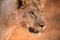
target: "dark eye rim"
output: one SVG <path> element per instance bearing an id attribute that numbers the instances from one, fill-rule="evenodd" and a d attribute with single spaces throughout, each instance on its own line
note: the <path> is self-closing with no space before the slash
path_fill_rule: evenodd
<path id="1" fill-rule="evenodd" d="M 35 21 L 37 18 L 34 12 L 29 12 L 29 14 Z"/>

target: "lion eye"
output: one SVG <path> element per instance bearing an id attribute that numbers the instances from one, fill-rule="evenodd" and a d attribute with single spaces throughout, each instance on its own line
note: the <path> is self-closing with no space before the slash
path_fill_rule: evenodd
<path id="1" fill-rule="evenodd" d="M 36 16 L 34 12 L 29 12 L 32 19 L 36 20 Z"/>

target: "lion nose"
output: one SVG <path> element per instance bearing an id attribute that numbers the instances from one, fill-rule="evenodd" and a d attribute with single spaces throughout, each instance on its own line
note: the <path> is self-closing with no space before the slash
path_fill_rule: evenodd
<path id="1" fill-rule="evenodd" d="M 45 24 L 45 22 L 46 21 L 42 20 L 38 22 L 39 27 L 44 28 Z"/>
<path id="2" fill-rule="evenodd" d="M 39 27 L 43 28 L 45 25 L 43 24 L 42 26 L 40 23 Z"/>
<path id="3" fill-rule="evenodd" d="M 44 28 L 45 24 L 45 22 L 41 22 L 40 24 L 39 22 L 39 27 Z"/>

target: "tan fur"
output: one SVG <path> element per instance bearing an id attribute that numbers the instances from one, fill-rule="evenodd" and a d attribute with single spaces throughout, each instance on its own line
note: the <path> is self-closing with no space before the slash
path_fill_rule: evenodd
<path id="1" fill-rule="evenodd" d="M 23 23 L 27 24 L 24 26 L 27 28 L 30 26 L 34 26 L 32 27 L 38 30 L 40 30 L 39 26 L 38 25 L 38 24 L 42 24 L 43 23 L 43 19 L 41 14 L 43 13 L 41 12 L 43 9 L 43 5 L 44 7 L 45 1 L 43 0 L 23 0 L 23 6 L 20 6 L 22 7 L 18 9 L 16 8 L 18 5 L 17 1 L 19 0 L 15 1 L 17 0 L 1 0 L 0 7 L 0 28 L 1 34 L 0 32 L 1 37 L 0 35 L 0 40 L 8 40 L 9 37 L 8 37 L 12 32 L 15 27 L 15 24 L 17 28 L 17 25 L 21 25 L 23 27 L 24 24 Z M 30 15 L 30 12 L 32 12 L 36 15 L 37 19 L 36 18 L 32 18 Z M 17 3 L 17 4 L 16 5 L 16 3 Z M 34 4 L 35 4 L 35 5 L 34 6 Z M 23 16 L 24 16 L 24 17 L 23 18 Z M 3 28 L 4 28 L 4 29 L 3 30 Z M 7 33 L 7 34 L 6 35 L 6 33 Z"/>

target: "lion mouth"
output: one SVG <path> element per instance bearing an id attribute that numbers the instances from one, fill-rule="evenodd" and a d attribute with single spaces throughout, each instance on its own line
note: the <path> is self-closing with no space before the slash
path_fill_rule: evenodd
<path id="1" fill-rule="evenodd" d="M 37 34 L 39 33 L 44 29 L 44 25 L 40 25 L 36 28 L 32 27 L 29 27 L 29 32 Z"/>
<path id="2" fill-rule="evenodd" d="M 40 32 L 38 30 L 31 27 L 29 27 L 29 32 L 37 34 Z"/>

